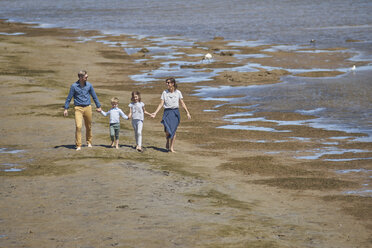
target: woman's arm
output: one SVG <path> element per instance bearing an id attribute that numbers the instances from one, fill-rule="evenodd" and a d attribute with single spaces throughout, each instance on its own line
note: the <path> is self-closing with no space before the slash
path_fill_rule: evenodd
<path id="1" fill-rule="evenodd" d="M 155 118 L 157 113 L 158 113 L 164 104 L 164 100 L 161 100 L 161 101 L 157 108 L 155 112 L 151 114 L 152 118 Z"/>
<path id="2" fill-rule="evenodd" d="M 151 113 L 150 113 L 146 111 L 144 106 L 141 108 L 143 108 L 143 112 L 146 114 L 150 116 L 152 116 Z"/>
<path id="3" fill-rule="evenodd" d="M 180 99 L 181 104 L 182 106 L 185 110 L 187 114 L 188 119 L 191 119 L 191 116 L 189 112 L 185 103 L 184 103 L 183 99 Z"/>

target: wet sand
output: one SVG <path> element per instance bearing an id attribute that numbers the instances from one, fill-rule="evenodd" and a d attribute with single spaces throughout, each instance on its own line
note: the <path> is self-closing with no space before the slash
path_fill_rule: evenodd
<path id="1" fill-rule="evenodd" d="M 22 24 L 0 22 L 0 32 L 13 35 L 0 34 L 1 130 L 1 168 L 15 168 L 21 171 L 1 171 L 0 247 L 368 247 L 372 246 L 371 197 L 343 194 L 347 190 L 358 190 L 371 181 L 362 181 L 357 173 L 335 173 L 336 170 L 365 168 L 372 170 L 370 159 L 340 162 L 295 159 L 298 150 L 313 150 L 319 148 L 319 142 L 334 142 L 335 137 L 364 136 L 337 131 L 330 131 L 303 126 L 277 126 L 271 122 L 260 122 L 261 126 L 285 130 L 290 128 L 292 133 L 245 131 L 215 128 L 229 123 L 221 117 L 231 112 L 228 105 L 221 106 L 218 112 L 202 112 L 220 103 L 219 101 L 202 101 L 192 94 L 198 83 L 181 83 L 180 88 L 193 118 L 188 120 L 181 109 L 182 120 L 177 134 L 176 153 L 167 153 L 164 146 L 165 141 L 159 115 L 156 120 L 146 118 L 143 131 L 144 153 L 138 153 L 134 148 L 134 137 L 130 121 L 121 121 L 120 150 L 109 148 L 108 119 L 97 113 L 93 116 L 93 148 L 83 147 L 79 153 L 74 150 L 74 122 L 72 110 L 68 118 L 64 118 L 62 107 L 70 86 L 77 78 L 76 73 L 81 69 L 86 69 L 104 110 L 108 110 L 110 97 L 119 96 L 120 106 L 127 114 L 131 90 L 140 90 L 148 112 L 153 112 L 158 104 L 161 92 L 165 88 L 163 80 L 147 84 L 138 84 L 129 78 L 146 70 L 159 68 L 161 60 L 135 61 L 148 56 L 145 50 L 129 54 L 122 49 L 93 41 L 79 42 L 80 38 L 101 35 L 97 32 L 60 29 L 40 29 Z M 302 68 L 322 68 L 316 61 L 327 59 L 327 68 L 351 67 L 344 54 L 329 53 L 313 54 L 309 57 L 273 51 L 270 58 L 254 58 L 255 62 L 274 67 L 279 61 L 282 68 L 293 68 L 293 59 L 300 60 Z M 278 83 L 281 76 L 291 74 L 286 69 L 274 71 L 239 72 L 225 71 L 203 85 L 228 85 L 233 86 Z M 208 47 L 214 54 L 214 62 L 192 66 L 207 68 L 229 68 L 231 62 L 237 61 L 225 51 L 228 41 L 217 38 L 182 50 L 187 54 L 206 53 L 199 46 Z M 311 115 L 272 112 L 268 113 L 255 113 L 253 117 L 287 121 L 310 119 Z M 337 146 L 341 149 L 372 149 L 372 143 L 339 139 Z M 152 44 L 149 39 L 135 39 L 129 36 L 109 37 L 110 41 L 134 43 L 138 47 Z M 353 159 L 354 153 L 326 155 L 330 159 Z M 241 48 L 239 53 L 255 54 L 267 47 Z M 186 56 L 182 58 L 196 63 L 200 58 Z M 308 142 L 290 139 L 294 136 L 308 138 Z M 331 76 L 339 72 L 322 72 L 322 76 Z M 316 72 L 304 76 L 320 76 Z M 362 153 L 367 159 L 372 153 Z"/>

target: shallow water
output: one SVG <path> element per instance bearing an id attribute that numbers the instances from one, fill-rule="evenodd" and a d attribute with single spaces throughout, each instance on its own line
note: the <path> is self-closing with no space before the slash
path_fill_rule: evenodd
<path id="1" fill-rule="evenodd" d="M 293 122 L 281 122 L 276 120 L 254 119 L 247 118 L 240 120 L 241 122 L 254 121 L 268 121 L 275 122 L 280 125 L 307 125 L 316 128 L 343 131 L 349 133 L 364 133 L 370 137 L 364 140 L 372 142 L 372 96 L 371 98 L 372 86 L 370 79 L 372 76 L 372 71 L 367 71 L 347 75 L 340 78 L 330 79 L 313 79 L 290 77 L 282 78 L 283 82 L 278 84 L 257 86 L 227 87 L 201 87 L 195 91 L 195 94 L 205 100 L 215 100 L 228 101 L 229 105 L 241 104 L 243 103 L 248 106 L 254 106 L 254 111 L 259 112 L 295 112 L 307 115 L 313 115 L 319 117 L 310 120 Z M 229 97 L 236 95 L 245 95 L 244 97 L 234 98 Z M 232 119 L 238 123 L 238 120 Z"/>
<path id="2" fill-rule="evenodd" d="M 371 14 L 372 2 L 368 0 L 310 1 L 301 0 L 297 1 L 282 1 L 270 0 L 264 1 L 242 0 L 227 1 L 219 0 L 182 0 L 178 1 L 164 0 L 155 1 L 139 0 L 135 1 L 123 0 L 104 1 L 100 0 L 86 0 L 82 1 L 64 0 L 45 1 L 41 0 L 1 0 L 0 5 L 0 17 L 26 22 L 37 22 L 47 26 L 71 27 L 85 29 L 96 29 L 110 33 L 121 33 L 141 35 L 169 36 L 180 35 L 185 37 L 201 39 L 210 39 L 216 36 L 220 36 L 233 40 L 262 40 L 269 43 L 298 44 L 308 43 L 311 39 L 315 39 L 317 44 L 324 45 L 345 43 L 346 39 L 366 40 L 371 41 L 372 18 Z"/>

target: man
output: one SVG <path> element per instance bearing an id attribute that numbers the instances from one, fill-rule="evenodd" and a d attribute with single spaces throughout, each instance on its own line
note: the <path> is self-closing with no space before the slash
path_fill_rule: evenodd
<path id="1" fill-rule="evenodd" d="M 75 137 L 76 149 L 77 151 L 81 150 L 82 142 L 81 132 L 82 130 L 82 122 L 84 118 L 84 120 L 86 131 L 86 139 L 88 147 L 92 147 L 92 114 L 91 99 L 90 97 L 91 95 L 95 103 L 97 112 L 101 112 L 101 105 L 99 101 L 92 85 L 87 81 L 88 75 L 86 71 L 83 70 L 78 73 L 79 80 L 71 85 L 70 90 L 65 102 L 64 111 L 64 116 L 67 117 L 68 115 L 68 110 L 71 99 L 74 98 L 75 122 L 76 128 Z"/>

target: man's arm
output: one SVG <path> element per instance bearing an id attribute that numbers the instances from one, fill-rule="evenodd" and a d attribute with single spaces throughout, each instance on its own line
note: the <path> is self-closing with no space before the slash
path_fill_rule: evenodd
<path id="1" fill-rule="evenodd" d="M 92 97 L 94 102 L 95 102 L 97 112 L 100 112 L 101 110 L 101 105 L 96 94 L 94 89 L 92 85 L 91 85 L 90 89 L 90 93 Z"/>
<path id="2" fill-rule="evenodd" d="M 73 85 L 71 85 L 70 90 L 65 102 L 64 109 L 64 116 L 67 117 L 68 115 L 68 111 L 69 105 L 74 94 L 75 89 L 74 89 Z"/>

